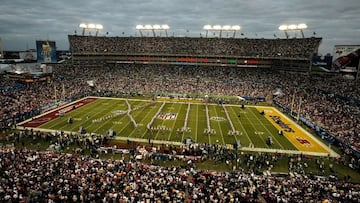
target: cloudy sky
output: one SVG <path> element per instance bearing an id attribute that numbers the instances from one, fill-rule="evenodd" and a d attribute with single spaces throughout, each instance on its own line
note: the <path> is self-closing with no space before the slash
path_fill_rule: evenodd
<path id="1" fill-rule="evenodd" d="M 0 6 L 0 35 L 4 50 L 23 50 L 35 48 L 35 40 L 56 40 L 57 49 L 64 50 L 69 49 L 67 34 L 82 33 L 78 26 L 81 22 L 102 24 L 104 28 L 99 34 L 104 36 L 107 31 L 109 36 L 139 36 L 135 29 L 136 24 L 167 24 L 171 27 L 168 34 L 178 36 L 193 36 L 197 37 L 206 32 L 202 28 L 205 24 L 233 25 L 241 25 L 241 30 L 237 36 L 252 38 L 274 38 L 274 34 L 278 37 L 285 37 L 284 33 L 278 30 L 279 24 L 295 24 L 304 22 L 308 24 L 308 29 L 304 31 L 305 36 L 313 36 L 314 32 L 323 39 L 319 52 L 322 54 L 331 53 L 334 45 L 342 45 L 347 44 L 360 45 L 360 0 L 145 0 L 88 0 L 84 1 L 76 0 L 2 0 Z M 301 33 L 291 32 L 289 36 L 300 37 Z"/>

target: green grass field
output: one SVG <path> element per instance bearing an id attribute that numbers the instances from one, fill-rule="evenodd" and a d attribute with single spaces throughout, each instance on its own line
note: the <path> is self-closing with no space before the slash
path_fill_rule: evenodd
<path id="1" fill-rule="evenodd" d="M 207 105 L 208 111 L 205 104 L 194 104 L 166 102 L 153 102 L 145 100 L 132 100 L 128 99 L 128 104 L 125 99 L 107 99 L 101 98 L 91 103 L 76 109 L 64 115 L 42 125 L 38 128 L 46 129 L 78 132 L 81 125 L 88 132 L 103 134 L 107 134 L 111 128 L 119 136 L 133 138 L 141 138 L 145 139 L 181 142 L 186 138 L 192 138 L 193 141 L 198 143 L 223 144 L 234 144 L 238 139 L 243 147 L 268 148 L 288 150 L 298 150 L 286 137 L 278 135 L 278 130 L 262 115 L 258 111 L 255 107 L 245 107 L 243 110 L 240 106 L 232 105 L 228 105 L 224 106 L 211 104 Z M 274 144 L 270 146 L 266 144 L 266 139 L 271 135 Z M 204 129 L 212 129 L 213 134 L 206 134 Z M 69 125 L 67 121 L 69 117 L 73 117 L 73 123 Z M 185 126 L 190 130 L 187 131 L 181 131 Z M 130 105 L 131 110 L 129 114 L 126 113 Z M 229 135 L 232 130 L 237 133 Z M 147 129 L 148 125 L 152 130 Z"/>

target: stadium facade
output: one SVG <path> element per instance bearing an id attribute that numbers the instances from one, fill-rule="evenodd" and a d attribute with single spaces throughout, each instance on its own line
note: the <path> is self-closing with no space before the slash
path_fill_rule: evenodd
<path id="1" fill-rule="evenodd" d="M 322 39 L 313 37 L 309 38 L 273 39 L 221 38 L 206 38 L 176 37 L 106 37 L 88 36 L 68 35 L 74 65 L 97 65 L 107 63 L 161 64 L 187 65 L 202 66 L 219 66 L 242 67 L 265 68 L 283 70 L 308 72 L 311 68 L 313 54 L 317 52 Z"/>

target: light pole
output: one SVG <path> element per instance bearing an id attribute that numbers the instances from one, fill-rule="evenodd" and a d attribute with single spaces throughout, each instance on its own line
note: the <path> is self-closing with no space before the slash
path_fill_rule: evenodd
<path id="1" fill-rule="evenodd" d="M 303 31 L 305 29 L 308 27 L 305 23 L 301 23 L 299 24 L 281 25 L 280 25 L 278 29 L 282 31 L 284 31 L 286 38 L 289 38 L 288 31 L 300 31 L 303 39 L 304 38 L 305 38 Z"/>
<path id="2" fill-rule="evenodd" d="M 170 27 L 166 24 L 160 25 L 156 24 L 154 25 L 146 24 L 148 25 L 143 26 L 145 25 L 136 25 L 136 30 L 138 30 L 140 34 L 141 37 L 143 37 L 143 33 L 142 32 L 143 30 L 147 31 L 151 31 L 153 33 L 153 37 L 156 37 L 156 32 L 159 31 L 164 31 L 167 38 L 168 36 L 168 32 L 166 31 L 170 29 Z M 161 32 L 160 35 L 161 37 Z"/>
<path id="3" fill-rule="evenodd" d="M 211 31 L 219 31 L 219 35 L 220 39 L 222 36 L 222 32 L 233 32 L 233 38 L 235 38 L 236 32 L 236 31 L 240 30 L 240 26 L 238 25 L 222 25 L 224 26 L 218 25 L 213 25 L 215 26 L 209 25 L 204 25 L 203 28 L 206 32 L 206 35 L 204 36 L 208 37 L 208 32 Z"/>
<path id="4" fill-rule="evenodd" d="M 96 36 L 98 36 L 99 30 L 102 30 L 103 29 L 103 25 L 99 24 L 89 23 L 90 24 L 82 23 L 78 26 L 82 29 L 82 33 L 83 37 L 85 35 L 85 31 L 88 29 L 91 29 L 96 30 Z"/>

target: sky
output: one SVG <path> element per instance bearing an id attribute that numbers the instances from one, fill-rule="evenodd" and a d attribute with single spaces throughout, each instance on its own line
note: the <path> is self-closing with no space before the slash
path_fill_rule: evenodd
<path id="1" fill-rule="evenodd" d="M 240 25 L 241 29 L 235 37 L 260 38 L 285 38 L 285 34 L 277 28 L 281 25 L 305 23 L 309 26 L 304 32 L 305 37 L 317 36 L 323 38 L 318 54 L 332 53 L 334 45 L 360 45 L 360 0 L 145 0 L 131 0 L 127 1 L 121 0 L 34 0 L 2 0 L 0 4 L 0 35 L 4 51 L 22 51 L 36 48 L 36 40 L 50 40 L 55 41 L 58 50 L 69 50 L 67 35 L 76 33 L 81 34 L 80 23 L 91 23 L 102 24 L 104 28 L 98 34 L 102 36 L 141 36 L 135 28 L 137 24 L 166 24 L 170 25 L 169 35 L 199 37 L 200 33 L 205 37 L 204 25 Z M 301 37 L 301 32 L 289 32 L 290 37 Z M 86 30 L 86 36 L 90 31 L 93 36 L 96 31 Z M 223 33 L 223 37 L 228 36 Z"/>

